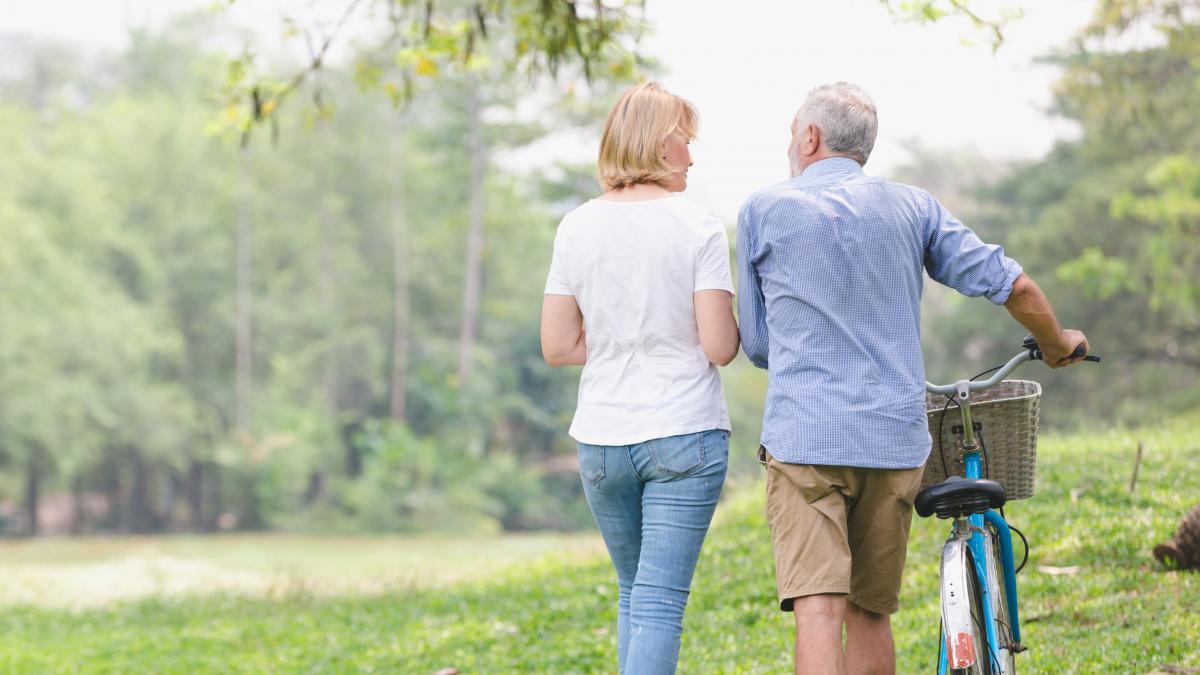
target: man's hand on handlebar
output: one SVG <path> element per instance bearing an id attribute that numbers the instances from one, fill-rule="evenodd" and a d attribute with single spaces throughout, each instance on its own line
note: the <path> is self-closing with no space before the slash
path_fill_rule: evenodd
<path id="1" fill-rule="evenodd" d="M 1039 343 L 1043 360 L 1049 368 L 1062 368 L 1083 361 L 1090 349 L 1086 336 L 1079 330 L 1066 329 L 1061 331 L 1059 340 L 1052 344 L 1045 344 Z"/>
<path id="2" fill-rule="evenodd" d="M 1080 330 L 1062 330 L 1047 299 L 1035 282 L 1026 274 L 1022 272 L 1013 283 L 1011 294 L 1004 304 L 1015 320 L 1039 338 L 1041 357 L 1050 368 L 1060 368 L 1079 362 L 1087 356 L 1089 346 L 1085 335 Z"/>
<path id="3" fill-rule="evenodd" d="M 980 391 L 995 386 L 1005 379 L 1020 365 L 1031 360 L 1046 360 L 1049 367 L 1059 368 L 1082 361 L 1100 363 L 1101 357 L 1089 353 L 1089 347 L 1086 337 L 1082 332 L 1074 330 L 1061 331 L 1058 347 L 1059 351 L 1064 350 L 1063 343 L 1071 350 L 1069 354 L 1064 354 L 1054 361 L 1047 360 L 1040 345 L 1032 334 L 1026 335 L 1022 343 L 1022 350 L 1004 364 L 988 370 L 969 381 L 961 380 L 951 384 L 937 385 L 926 382 L 926 391 L 935 394 L 943 394 L 949 397 L 959 395 L 965 388 L 970 391 Z M 992 371 L 999 371 L 987 380 L 979 380 L 975 378 Z"/>

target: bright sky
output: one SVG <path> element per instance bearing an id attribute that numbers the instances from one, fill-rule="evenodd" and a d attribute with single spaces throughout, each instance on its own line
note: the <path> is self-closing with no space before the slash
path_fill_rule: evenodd
<path id="1" fill-rule="evenodd" d="M 946 21 L 933 25 L 911 25 L 893 19 L 879 0 L 800 1 L 742 0 L 736 3 L 689 0 L 648 0 L 648 18 L 656 31 L 642 46 L 665 65 L 664 85 L 697 104 L 702 120 L 701 138 L 694 146 L 689 196 L 732 222 L 742 200 L 752 191 L 787 177 L 786 148 L 790 118 L 811 86 L 844 79 L 861 85 L 874 97 L 880 114 L 880 132 L 868 171 L 884 175 L 907 159 L 900 143 L 910 138 L 932 148 L 974 148 L 997 158 L 1036 158 L 1073 130 L 1046 114 L 1056 70 L 1032 60 L 1066 43 L 1090 16 L 1095 0 L 1024 1 L 1025 16 L 1009 25 L 1004 46 L 994 55 L 984 36 L 963 21 Z M 161 24 L 172 13 L 211 6 L 211 0 L 42 0 L 9 5 L 1 30 L 46 35 L 99 47 L 120 47 L 129 27 Z M 253 25 L 265 36 L 279 36 L 284 7 L 298 16 L 333 16 L 346 0 L 237 0 L 232 11 L 236 20 Z M 559 138 L 535 152 L 544 158 L 593 158 L 598 132 L 588 139 Z M 999 6 L 995 1 L 979 0 L 983 11 Z"/>
<path id="2" fill-rule="evenodd" d="M 983 36 L 961 21 L 918 26 L 895 21 L 878 0 L 843 0 L 839 2 L 793 2 L 746 0 L 736 3 L 703 3 L 680 0 L 649 0 L 649 15 L 659 33 L 649 46 L 671 68 L 663 84 L 696 103 L 702 118 L 701 140 L 696 144 L 691 193 L 730 221 L 743 198 L 754 189 L 787 178 L 786 150 L 791 119 L 807 91 L 816 85 L 845 79 L 866 89 L 876 101 L 880 119 L 879 136 L 867 170 L 882 175 L 907 160 L 899 143 L 911 137 L 930 147 L 974 147 L 993 157 L 1038 157 L 1072 129 L 1046 115 L 1056 71 L 1052 67 L 1033 64 L 1033 59 L 1063 44 L 1089 19 L 1094 1 L 1025 2 L 1026 16 L 1010 25 L 1005 45 L 995 55 Z M 963 38 L 975 38 L 977 45 L 963 45 Z"/>

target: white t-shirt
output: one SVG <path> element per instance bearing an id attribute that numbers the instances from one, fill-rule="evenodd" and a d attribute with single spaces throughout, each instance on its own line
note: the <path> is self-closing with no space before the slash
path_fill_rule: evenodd
<path id="1" fill-rule="evenodd" d="M 566 215 L 558 228 L 545 294 L 574 295 L 584 318 L 588 359 L 582 371 L 576 412 L 569 434 L 579 442 L 597 445 L 630 445 L 657 438 L 731 427 L 717 367 L 707 359 L 700 344 L 693 300 L 696 290 L 719 289 L 733 293 L 727 232 L 718 218 L 678 195 L 648 201 L 626 202 L 591 200 Z"/>

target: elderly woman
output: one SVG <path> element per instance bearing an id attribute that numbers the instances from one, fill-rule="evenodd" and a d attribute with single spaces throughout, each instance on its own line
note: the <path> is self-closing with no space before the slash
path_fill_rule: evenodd
<path id="1" fill-rule="evenodd" d="M 684 190 L 692 161 L 688 145 L 698 129 L 697 113 L 690 103 L 652 82 L 628 90 L 611 110 L 603 129 L 598 166 L 603 193 L 566 215 L 558 228 L 543 306 L 541 337 L 544 357 L 551 366 L 583 365 L 576 412 L 569 433 L 577 441 L 583 488 L 614 565 L 618 582 L 618 660 L 621 673 L 674 673 L 679 652 L 683 617 L 694 568 L 725 478 L 730 424 L 717 366 L 727 365 L 736 355 L 740 341 L 733 313 L 728 239 L 718 218 L 676 194 Z"/>

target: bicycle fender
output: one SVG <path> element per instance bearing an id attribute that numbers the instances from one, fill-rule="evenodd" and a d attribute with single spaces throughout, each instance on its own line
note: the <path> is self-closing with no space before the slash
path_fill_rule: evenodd
<path id="1" fill-rule="evenodd" d="M 940 574 L 941 584 L 941 610 L 948 667 L 955 669 L 968 668 L 977 661 L 977 653 L 981 645 L 975 645 L 969 588 L 970 580 L 968 575 L 974 573 L 967 542 L 956 537 L 947 541 L 943 549 Z"/>

